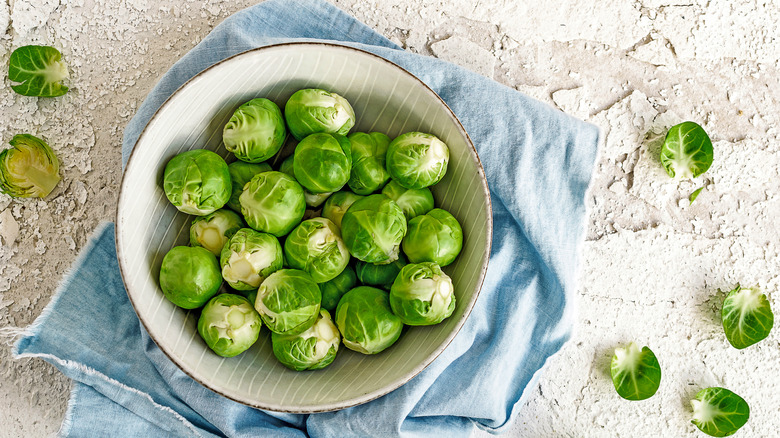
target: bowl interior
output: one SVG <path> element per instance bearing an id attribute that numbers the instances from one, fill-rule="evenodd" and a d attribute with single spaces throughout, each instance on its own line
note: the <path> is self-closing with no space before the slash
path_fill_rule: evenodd
<path id="1" fill-rule="evenodd" d="M 402 385 L 429 364 L 452 340 L 473 307 L 486 270 L 491 236 L 491 218 L 487 186 L 476 153 L 460 123 L 436 94 L 409 73 L 382 58 L 353 48 L 319 43 L 293 43 L 265 47 L 240 54 L 205 70 L 181 87 L 156 113 L 137 142 L 123 178 L 117 216 L 117 246 L 120 265 L 128 294 L 142 323 L 159 347 L 185 372 L 205 386 L 225 396 L 254 407 L 284 412 L 318 412 L 344 408 L 372 400 Z M 165 163 L 176 154 L 193 148 L 207 148 L 232 161 L 221 141 L 222 128 L 238 105 L 258 96 L 272 99 L 282 108 L 288 97 L 300 88 L 322 88 L 341 94 L 353 105 L 358 120 L 353 131 L 381 131 L 392 137 L 408 131 L 432 132 L 448 144 L 451 156 L 447 175 L 433 190 L 437 205 L 449 211 L 461 222 L 464 232 L 464 247 L 456 262 L 444 269 L 453 279 L 457 303 L 454 315 L 437 326 L 407 328 L 397 343 L 379 355 L 367 356 L 342 348 L 333 364 L 322 371 L 292 372 L 277 362 L 272 352 L 269 331 L 264 328 L 258 341 L 250 350 L 234 358 L 224 359 L 211 352 L 196 332 L 197 313 L 180 309 L 165 299 L 157 283 L 162 258 L 172 246 L 188 244 L 190 216 L 180 213 L 169 203 L 161 187 Z"/>

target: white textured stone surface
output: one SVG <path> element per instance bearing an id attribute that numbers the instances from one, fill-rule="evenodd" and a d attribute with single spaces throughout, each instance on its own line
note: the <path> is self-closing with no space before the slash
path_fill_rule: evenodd
<path id="1" fill-rule="evenodd" d="M 778 437 L 780 421 L 780 328 L 759 344 L 738 352 L 725 341 L 718 317 L 723 292 L 738 283 L 759 286 L 768 292 L 775 312 L 780 312 L 780 197 L 780 72 L 780 5 L 771 1 L 635 0 L 521 2 L 512 0 L 450 1 L 403 0 L 392 2 L 341 0 L 336 4 L 410 51 L 440 57 L 490 77 L 601 127 L 605 138 L 588 202 L 590 213 L 581 277 L 579 318 L 573 340 L 546 366 L 538 387 L 530 389 L 509 435 L 543 437 L 600 436 L 703 436 L 690 422 L 689 398 L 702 386 L 721 385 L 740 393 L 751 405 L 751 419 L 737 437 Z M 48 302 L 61 273 L 69 266 L 98 222 L 113 218 L 119 180 L 122 130 L 157 79 L 225 17 L 255 1 L 113 0 L 7 0 L 0 2 L 0 65 L 5 65 L 13 47 L 33 43 L 54 45 L 61 50 L 71 69 L 71 91 L 62 98 L 41 100 L 14 95 L 4 73 L 0 90 L 0 139 L 4 145 L 15 133 L 28 132 L 46 138 L 61 159 L 63 180 L 47 200 L 13 200 L 0 194 L 0 327 L 30 324 Z M 0 348 L 0 437 L 41 436 L 56 432 L 64 414 L 70 383 L 48 364 L 35 360 L 12 361 L 8 346 Z M 666 176 L 656 158 L 666 128 L 683 120 L 696 120 L 709 132 L 716 149 L 714 167 L 697 181 L 673 181 Z M 665 373 L 659 393 L 645 402 L 628 402 L 617 397 L 607 373 L 613 348 L 631 340 L 652 347 Z M 702 185 L 706 188 L 691 206 L 687 195 Z"/>

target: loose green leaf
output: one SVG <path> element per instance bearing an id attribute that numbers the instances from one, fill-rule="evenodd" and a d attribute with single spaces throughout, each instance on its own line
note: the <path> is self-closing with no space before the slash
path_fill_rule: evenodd
<path id="1" fill-rule="evenodd" d="M 49 97 L 55 97 L 63 95 L 68 91 L 68 87 L 63 85 L 61 81 L 69 77 L 67 66 L 61 59 L 61 53 L 54 47 L 31 45 L 17 48 L 10 56 L 9 65 L 9 81 L 21 83 L 10 87 L 17 93 L 26 96 Z"/>
<path id="2" fill-rule="evenodd" d="M 691 205 L 696 199 L 702 191 L 704 188 L 704 186 L 701 187 L 697 189 L 689 195 L 689 205 Z"/>
<path id="3" fill-rule="evenodd" d="M 622 348 L 617 348 L 611 362 L 611 376 L 616 390 L 621 397 L 630 400 L 644 400 L 654 395 L 660 386 L 661 370 L 658 360 L 652 351 L 646 346 L 640 350 L 633 342 Z"/>
<path id="4" fill-rule="evenodd" d="M 730 292 L 724 301 L 721 314 L 724 331 L 730 344 L 738 349 L 742 349 L 761 341 L 769 335 L 774 323 L 774 316 L 766 296 L 755 288 L 742 288 L 738 284 L 735 289 Z"/>
<path id="5" fill-rule="evenodd" d="M 706 434 L 715 437 L 723 437 L 732 435 L 749 420 L 749 407 L 746 401 L 728 389 L 717 387 L 711 387 L 699 391 L 691 403 L 693 410 L 693 417 L 691 422 Z"/>
<path id="6" fill-rule="evenodd" d="M 661 150 L 660 160 L 664 168 L 671 178 L 694 178 L 706 172 L 713 162 L 713 146 L 709 137 L 702 127 L 693 122 L 684 122 L 672 127 L 668 132 Z"/>
<path id="7" fill-rule="evenodd" d="M 29 134 L 20 134 L 14 136 L 10 142 L 11 148 L 5 150 L 0 153 L 0 191 L 14 197 L 35 197 L 44 198 L 51 192 L 60 180 L 59 171 L 59 161 L 52 149 L 42 140 Z"/>

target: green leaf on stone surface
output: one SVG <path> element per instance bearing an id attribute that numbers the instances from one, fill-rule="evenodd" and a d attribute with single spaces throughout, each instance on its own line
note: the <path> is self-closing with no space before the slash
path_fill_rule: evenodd
<path id="1" fill-rule="evenodd" d="M 661 370 L 658 360 L 652 351 L 646 346 L 640 350 L 633 341 L 625 347 L 616 349 L 611 362 L 611 376 L 616 390 L 620 396 L 628 400 L 644 400 L 654 395 L 660 386 Z"/>
<path id="2" fill-rule="evenodd" d="M 20 83 L 11 86 L 16 93 L 27 96 L 48 97 L 55 97 L 63 95 L 68 91 L 68 87 L 63 85 L 61 81 L 69 77 L 67 66 L 61 59 L 61 53 L 53 47 L 45 46 L 30 45 L 17 48 L 10 56 L 8 77 L 11 82 Z"/>
<path id="3" fill-rule="evenodd" d="M 691 402 L 693 410 L 693 417 L 691 422 L 706 434 L 715 437 L 723 437 L 732 435 L 749 420 L 749 406 L 745 400 L 728 389 L 717 387 L 710 387 L 699 391 Z"/>
<path id="4" fill-rule="evenodd" d="M 669 130 L 663 144 L 660 155 L 660 161 L 669 176 L 675 178 L 695 178 L 706 172 L 713 162 L 713 145 L 708 135 L 701 126 L 693 122 L 688 121 L 674 126 Z"/>
<path id="5" fill-rule="evenodd" d="M 689 195 L 689 205 L 691 205 L 697 198 L 704 188 L 704 186 L 697 189 Z"/>
<path id="6" fill-rule="evenodd" d="M 743 349 L 764 339 L 769 335 L 774 323 L 774 316 L 767 297 L 756 288 L 743 288 L 738 285 L 735 289 L 729 292 L 723 304 L 721 314 L 724 331 L 730 344 L 738 349 Z"/>

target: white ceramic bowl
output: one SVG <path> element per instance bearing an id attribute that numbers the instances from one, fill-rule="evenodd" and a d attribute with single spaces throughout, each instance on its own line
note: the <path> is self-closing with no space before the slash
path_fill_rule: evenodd
<path id="1" fill-rule="evenodd" d="M 405 70 L 373 54 L 344 46 L 319 43 L 292 43 L 265 47 L 236 55 L 201 72 L 176 91 L 155 114 L 139 138 L 124 173 L 118 206 L 116 236 L 119 262 L 128 295 L 144 327 L 164 353 L 188 375 L 215 392 L 250 406 L 276 411 L 300 413 L 321 412 L 349 407 L 375 399 L 404 384 L 430 364 L 453 339 L 469 314 L 477 298 L 487 268 L 492 232 L 489 192 L 478 156 L 464 129 L 445 103 L 429 88 Z M 221 141 L 222 128 L 238 105 L 257 97 L 267 97 L 283 108 L 288 97 L 300 88 L 324 88 L 342 95 L 353 105 L 358 120 L 353 131 L 381 131 L 392 137 L 408 131 L 431 132 L 443 140 L 450 148 L 450 166 L 444 179 L 432 188 L 437 205 L 453 213 L 464 229 L 464 247 L 456 262 L 444 269 L 453 279 L 458 304 L 452 316 L 437 326 L 410 328 L 392 347 L 377 355 L 367 356 L 342 348 L 333 364 L 321 371 L 294 372 L 279 364 L 272 353 L 269 331 L 264 328 L 258 341 L 249 351 L 228 360 L 212 353 L 198 335 L 196 313 L 180 309 L 165 299 L 157 283 L 162 258 L 172 246 L 188 244 L 190 216 L 178 212 L 168 201 L 162 189 L 163 168 L 169 159 L 183 151 L 198 148 L 212 149 L 232 162 Z"/>

